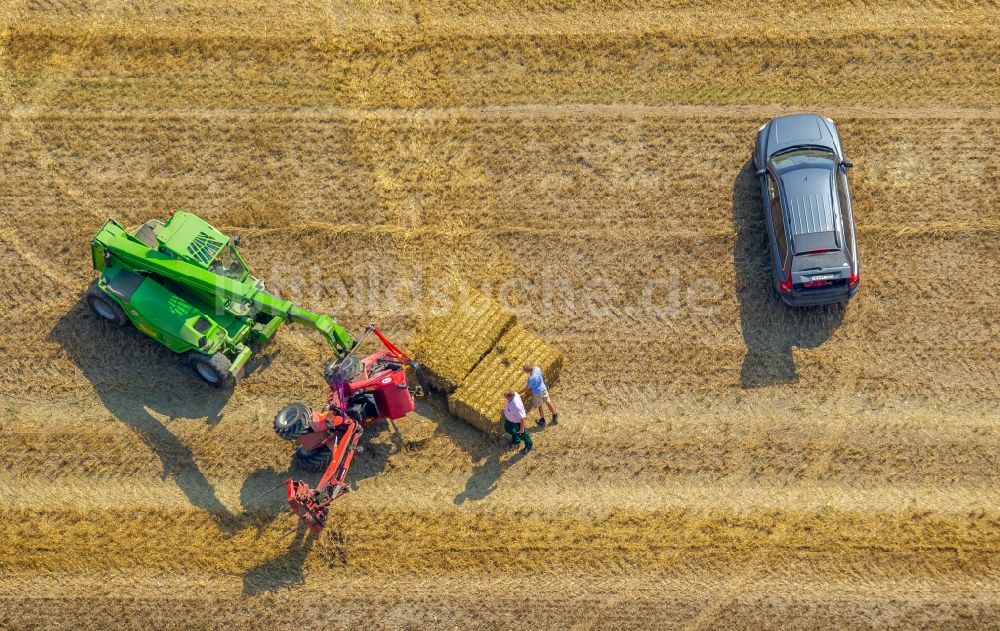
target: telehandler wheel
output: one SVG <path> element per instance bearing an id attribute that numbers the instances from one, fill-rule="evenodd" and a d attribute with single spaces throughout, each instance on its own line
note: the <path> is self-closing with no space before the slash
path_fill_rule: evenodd
<path id="1" fill-rule="evenodd" d="M 230 360 L 223 354 L 218 352 L 212 355 L 208 355 L 192 351 L 189 354 L 189 360 L 197 375 L 204 381 L 210 385 L 221 388 L 230 384 L 231 378 L 229 372 L 231 365 Z"/>
<path id="2" fill-rule="evenodd" d="M 109 297 L 99 288 L 95 282 L 88 289 L 85 299 L 88 305 L 95 314 L 100 318 L 116 326 L 123 326 L 130 322 L 125 313 L 118 303 Z"/>
<path id="3" fill-rule="evenodd" d="M 295 451 L 294 458 L 295 464 L 304 471 L 313 472 L 322 472 L 328 467 L 333 457 L 333 452 L 327 444 L 311 451 L 304 449 L 300 444 Z"/>
<path id="4" fill-rule="evenodd" d="M 273 422 L 274 431 L 282 439 L 291 441 L 308 432 L 311 427 L 312 410 L 302 402 L 295 402 L 284 407 L 276 415 Z"/>

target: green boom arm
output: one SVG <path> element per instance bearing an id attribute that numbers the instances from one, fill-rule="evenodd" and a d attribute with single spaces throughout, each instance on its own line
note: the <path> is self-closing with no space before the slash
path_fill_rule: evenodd
<path id="1" fill-rule="evenodd" d="M 287 321 L 310 326 L 319 332 L 340 357 L 353 349 L 355 342 L 350 333 L 331 316 L 310 312 L 265 291 L 262 282 L 249 276 L 243 281 L 224 276 L 151 248 L 130 236 L 122 226 L 113 220 L 108 220 L 91 242 L 94 268 L 103 272 L 106 267 L 119 265 L 134 271 L 151 273 L 170 280 L 190 290 L 208 304 L 214 305 L 217 315 L 226 312 L 238 318 L 251 318 L 257 311 L 273 317 L 262 329 L 260 335 L 269 340 L 283 321 Z M 250 356 L 247 349 L 236 360 L 241 367 Z"/>

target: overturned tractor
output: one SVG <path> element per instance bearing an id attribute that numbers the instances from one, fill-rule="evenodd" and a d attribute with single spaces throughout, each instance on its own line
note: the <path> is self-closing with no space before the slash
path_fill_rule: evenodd
<path id="1" fill-rule="evenodd" d="M 361 359 L 349 354 L 328 364 L 323 372 L 329 387 L 328 401 L 320 411 L 312 411 L 305 403 L 293 403 L 283 408 L 274 418 L 274 431 L 283 439 L 298 442 L 294 459 L 303 470 L 324 473 L 314 489 L 302 480 L 289 479 L 284 483 L 288 505 L 311 531 L 319 533 L 326 521 L 331 502 L 347 492 L 346 477 L 355 454 L 361 451 L 359 442 L 366 426 L 386 420 L 395 420 L 405 416 L 415 408 L 414 395 L 426 392 L 426 383 L 419 365 L 384 337 L 372 324 L 365 332 L 372 333 L 383 343 L 384 349 Z M 412 389 L 408 386 L 406 371 L 409 366 L 418 384 Z"/>

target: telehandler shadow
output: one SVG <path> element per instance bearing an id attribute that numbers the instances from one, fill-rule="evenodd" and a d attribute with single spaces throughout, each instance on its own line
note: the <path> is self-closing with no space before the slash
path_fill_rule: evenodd
<path id="1" fill-rule="evenodd" d="M 232 533 L 239 529 L 245 520 L 231 512 L 219 499 L 214 488 L 201 471 L 190 448 L 175 436 L 164 422 L 154 416 L 153 411 L 171 420 L 177 418 L 204 418 L 210 424 L 219 423 L 230 391 L 212 388 L 197 381 L 184 361 L 167 349 L 147 338 L 130 326 L 114 327 L 99 320 L 81 299 L 69 312 L 60 318 L 50 335 L 81 370 L 109 412 L 138 435 L 159 459 L 162 465 L 161 479 L 172 479 L 193 505 L 206 511 L 225 532 Z"/>
<path id="2" fill-rule="evenodd" d="M 788 307 L 777 295 L 772 282 L 770 247 L 761 194 L 752 164 L 749 160 L 741 170 L 733 186 L 732 210 L 736 239 L 733 253 L 736 281 L 736 295 L 739 305 L 742 333 L 747 350 L 741 369 L 741 385 L 744 389 L 797 382 L 798 376 L 793 357 L 793 348 L 814 348 L 825 342 L 842 322 L 844 314 L 844 303 L 817 307 Z"/>
<path id="3" fill-rule="evenodd" d="M 139 436 L 161 461 L 161 479 L 172 479 L 192 504 L 209 514 L 224 534 L 231 535 L 247 528 L 256 528 L 259 536 L 285 509 L 283 482 L 288 476 L 316 483 L 320 474 L 308 473 L 291 466 L 283 473 L 270 468 L 259 469 L 245 479 L 241 489 L 242 512 L 233 512 L 222 503 L 214 487 L 201 470 L 191 450 L 154 413 L 168 418 L 203 419 L 211 426 L 220 421 L 232 390 L 212 388 L 200 382 L 181 358 L 129 326 L 114 327 L 99 320 L 82 299 L 57 322 L 49 335 L 80 369 L 110 413 Z M 306 530 L 295 528 L 296 534 L 285 552 L 246 573 L 244 577 L 244 592 L 250 594 L 301 584 L 304 579 L 304 564 L 316 538 Z M 357 456 L 348 481 L 353 485 L 382 471 L 396 446 L 370 443 L 371 439 L 389 427 L 367 428 L 363 443 L 365 451 Z M 264 368 L 274 356 L 270 354 L 262 356 L 253 369 Z"/>

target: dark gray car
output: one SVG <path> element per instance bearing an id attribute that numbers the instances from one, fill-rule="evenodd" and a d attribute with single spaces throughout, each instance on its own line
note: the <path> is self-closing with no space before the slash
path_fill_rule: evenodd
<path id="1" fill-rule="evenodd" d="M 798 114 L 776 118 L 760 127 L 752 159 L 761 188 L 772 256 L 774 283 L 782 299 L 788 304 L 798 306 L 827 304 L 848 300 L 860 287 L 860 262 L 858 258 L 852 209 L 846 173 L 853 165 L 845 159 L 842 144 L 835 124 L 831 119 L 812 114 Z"/>

